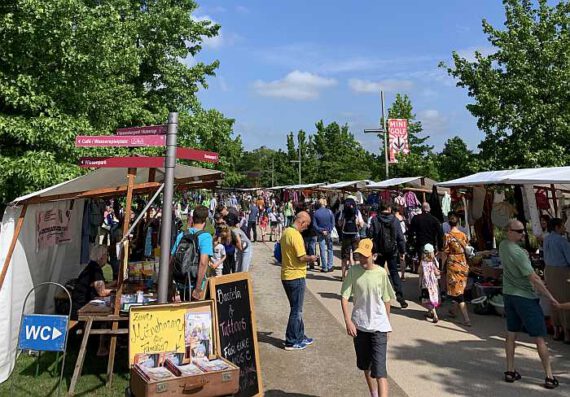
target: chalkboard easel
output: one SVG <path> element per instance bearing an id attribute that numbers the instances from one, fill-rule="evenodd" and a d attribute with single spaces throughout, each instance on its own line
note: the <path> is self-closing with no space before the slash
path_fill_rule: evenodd
<path id="1" fill-rule="evenodd" d="M 240 367 L 240 391 L 234 396 L 243 397 L 263 396 L 262 379 L 258 346 L 256 322 L 251 278 L 249 273 L 236 273 L 228 275 L 215 277 L 209 280 L 209 297 L 214 300 L 214 308 L 215 314 L 214 319 L 216 331 L 218 354 Z"/>

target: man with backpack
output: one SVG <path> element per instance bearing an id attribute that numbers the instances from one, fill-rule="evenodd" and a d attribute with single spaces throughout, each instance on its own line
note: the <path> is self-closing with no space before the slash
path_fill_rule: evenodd
<path id="1" fill-rule="evenodd" d="M 210 258 L 213 254 L 213 240 L 212 235 L 204 230 L 209 214 L 209 209 L 204 206 L 198 206 L 194 209 L 192 218 L 193 222 L 193 226 L 186 232 L 179 233 L 171 253 L 172 257 L 171 269 L 174 281 L 180 284 L 189 286 L 192 298 L 196 300 L 202 299 L 203 291 L 205 287 L 206 273 Z"/>
<path id="2" fill-rule="evenodd" d="M 386 262 L 389 277 L 395 291 L 397 300 L 403 309 L 409 307 L 404 298 L 400 276 L 397 261 L 399 253 L 400 259 L 403 262 L 406 246 L 405 238 L 398 220 L 391 212 L 391 207 L 383 202 L 380 206 L 380 213 L 372 220 L 369 235 L 374 244 L 374 251 L 377 255 L 376 264 L 383 266 Z"/>
<path id="3" fill-rule="evenodd" d="M 357 260 L 355 253 L 360 240 L 359 230 L 363 226 L 364 222 L 360 213 L 357 207 L 356 202 L 353 197 L 348 197 L 345 201 L 339 218 L 339 222 L 341 233 L 341 259 L 342 279 L 344 280 L 349 267 L 351 266 L 351 251 L 353 254 L 353 260 Z"/>

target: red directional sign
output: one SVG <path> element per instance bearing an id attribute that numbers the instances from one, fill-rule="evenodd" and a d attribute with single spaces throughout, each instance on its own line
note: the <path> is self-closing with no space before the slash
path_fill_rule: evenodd
<path id="1" fill-rule="evenodd" d="M 177 148 L 177 153 L 176 155 L 178 159 L 191 160 L 215 163 L 219 162 L 219 154 L 214 152 L 205 151 L 201 150 L 185 148 Z"/>
<path id="2" fill-rule="evenodd" d="M 131 127 L 117 129 L 115 133 L 118 136 L 131 136 L 136 135 L 134 136 L 145 135 L 162 135 L 166 134 L 167 130 L 167 125 L 155 125 L 153 126 Z"/>
<path id="3" fill-rule="evenodd" d="M 80 167 L 85 168 L 159 168 L 164 167 L 165 157 L 84 157 L 80 159 Z"/>
<path id="4" fill-rule="evenodd" d="M 166 135 L 141 135 L 137 136 L 76 136 L 75 147 L 136 147 L 165 146 L 166 139 Z"/>

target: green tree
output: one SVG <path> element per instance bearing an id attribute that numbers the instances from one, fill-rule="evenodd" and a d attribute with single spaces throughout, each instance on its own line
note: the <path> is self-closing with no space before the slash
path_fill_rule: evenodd
<path id="1" fill-rule="evenodd" d="M 466 144 L 461 138 L 456 136 L 447 140 L 441 153 L 438 154 L 437 159 L 437 168 L 439 172 L 439 177 L 441 181 L 445 181 L 460 178 L 478 172 L 480 165 L 478 161 L 478 156 L 473 151 L 469 150 Z"/>
<path id="2" fill-rule="evenodd" d="M 488 167 L 495 169 L 523 167 L 554 166 L 567 165 L 570 161 L 570 98 L 568 94 L 570 87 L 570 2 L 561 1 L 551 7 L 548 0 L 504 0 L 506 20 L 504 30 L 499 30 L 483 19 L 483 31 L 494 48 L 495 53 L 485 56 L 479 52 L 475 52 L 475 60 L 469 60 L 453 52 L 453 66 L 447 68 L 449 74 L 457 79 L 457 86 L 466 88 L 474 103 L 467 105 L 467 109 L 477 118 L 478 127 L 487 135 L 480 145 L 482 158 Z"/>
<path id="3" fill-rule="evenodd" d="M 206 86 L 206 77 L 213 75 L 218 63 L 205 64 L 200 62 L 190 67 L 184 62 L 185 58 L 194 56 L 200 51 L 203 38 L 215 36 L 220 28 L 207 21 L 196 21 L 190 17 L 197 6 L 193 0 L 148 1 L 132 0 L 101 0 L 97 1 L 75 0 L 6 0 L 0 7 L 0 131 L 0 206 L 19 195 L 77 176 L 81 171 L 76 164 L 81 155 L 110 155 L 130 152 L 111 148 L 103 150 L 78 150 L 74 148 L 75 135 L 110 134 L 116 127 L 166 122 L 168 111 L 201 112 L 196 93 L 200 86 Z"/>

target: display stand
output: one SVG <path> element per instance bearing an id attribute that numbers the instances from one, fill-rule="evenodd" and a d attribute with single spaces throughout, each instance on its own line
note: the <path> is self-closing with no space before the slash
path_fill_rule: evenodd
<path id="1" fill-rule="evenodd" d="M 236 273 L 229 275 L 214 277 L 209 280 L 209 294 L 215 302 L 216 326 L 219 354 L 240 367 L 240 388 L 236 396 L 242 397 L 257 396 L 263 396 L 263 389 L 257 335 L 256 321 L 251 278 L 250 273 Z"/>

